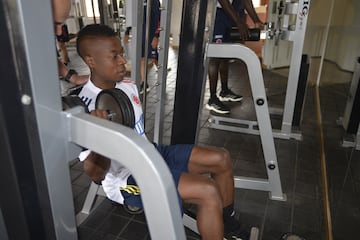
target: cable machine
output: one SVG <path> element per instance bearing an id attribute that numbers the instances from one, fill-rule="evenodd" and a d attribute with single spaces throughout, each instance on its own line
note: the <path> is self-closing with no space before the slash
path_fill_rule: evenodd
<path id="1" fill-rule="evenodd" d="M 185 239 L 185 234 L 181 219 L 176 192 L 170 172 L 160 156 L 150 143 L 130 129 L 102 119 L 96 118 L 84 112 L 82 108 L 74 108 L 67 112 L 61 111 L 60 91 L 57 69 L 53 28 L 52 13 L 50 1 L 1 1 L 0 6 L 1 18 L 0 29 L 5 33 L 1 41 L 3 63 L 7 62 L 7 68 L 2 64 L 0 70 L 4 79 L 1 90 L 1 141 L 7 151 L 1 153 L 3 166 L 1 170 L 1 182 L 10 184 L 7 193 L 1 195 L 0 229 L 7 239 L 77 239 L 76 227 L 68 162 L 77 157 L 81 150 L 80 146 L 92 149 L 101 154 L 114 159 L 122 158 L 120 162 L 131 170 L 142 190 L 145 211 L 151 237 L 155 239 Z M 155 184 L 161 193 L 155 199 L 151 189 Z M 107 142 L 117 142 L 120 147 L 114 148 L 105 144 Z M 130 156 L 136 156 L 140 161 L 132 161 Z M 146 174 L 152 180 L 142 179 Z M 16 212 L 16 224 L 12 221 Z M 162 227 L 165 221 L 167 228 Z"/>
<path id="2" fill-rule="evenodd" d="M 155 130 L 154 141 L 162 141 L 162 119 L 164 108 L 164 96 L 166 88 L 167 51 L 163 50 L 169 48 L 169 34 L 170 18 L 171 0 L 162 1 L 161 12 L 161 22 L 160 31 L 162 31 L 160 35 L 160 42 L 164 44 L 160 46 L 159 59 L 160 64 L 159 69 L 158 83 L 157 84 L 158 102 L 155 114 Z M 235 187 L 240 188 L 247 188 L 251 185 L 251 189 L 263 190 L 271 192 L 270 197 L 275 200 L 285 200 L 286 196 L 282 192 L 277 166 L 276 157 L 275 155 L 275 161 L 269 159 L 269 170 L 270 168 L 269 177 L 270 181 L 259 179 L 236 177 L 235 179 Z M 103 189 L 99 185 L 92 183 L 87 194 L 82 210 L 76 216 L 77 224 L 80 225 L 89 215 L 93 209 L 92 207 L 98 196 L 105 196 Z M 185 213 L 183 217 L 183 224 L 194 232 L 199 233 L 197 227 L 195 218 Z M 250 234 L 250 240 L 258 240 L 259 231 L 257 228 L 253 227 Z M 275 154 L 270 147 L 269 151 L 269 155 Z M 265 137 L 266 141 L 270 140 Z M 253 59 L 253 55 L 249 57 Z M 140 14 L 134 14 L 138 16 Z M 257 185 L 254 188 L 253 185 Z"/>
<path id="3" fill-rule="evenodd" d="M 307 57 L 302 55 L 303 47 L 308 15 L 310 4 L 310 0 L 299 0 L 297 3 L 289 0 L 284 1 L 280 0 L 278 7 L 276 1 L 273 2 L 273 12 L 277 11 L 278 17 L 276 22 L 271 22 L 267 23 L 266 34 L 268 39 L 266 42 L 270 42 L 276 46 L 280 40 L 292 41 L 292 52 L 285 101 L 284 108 L 280 110 L 276 109 L 272 109 L 277 113 L 282 112 L 282 116 L 281 129 L 272 129 L 273 136 L 277 138 L 288 139 L 293 138 L 299 140 L 302 138 L 301 133 L 293 130 L 294 123 L 300 124 L 306 85 L 307 76 L 309 65 Z M 252 121 L 220 116 L 211 115 L 209 119 L 209 127 L 219 129 L 239 132 L 251 134 L 260 134 L 259 129 L 259 123 L 256 121 Z"/>

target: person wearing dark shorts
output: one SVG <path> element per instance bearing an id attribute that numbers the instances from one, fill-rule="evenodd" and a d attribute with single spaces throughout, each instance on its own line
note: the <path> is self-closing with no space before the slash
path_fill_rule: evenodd
<path id="1" fill-rule="evenodd" d="M 236 27 L 240 33 L 241 43 L 246 40 L 249 34 L 247 24 L 246 26 L 245 12 L 245 8 L 254 22 L 255 23 L 261 23 L 253 7 L 251 0 L 233 0 L 230 5 L 228 1 L 220 2 L 217 7 L 216 12 L 213 35 L 212 42 L 220 44 L 230 42 L 230 34 L 233 28 Z M 228 88 L 228 77 L 229 59 L 221 58 L 210 58 L 208 70 L 209 80 L 210 97 L 206 106 L 206 108 L 220 114 L 226 114 L 230 113 L 230 108 L 222 102 L 237 102 L 241 101 L 243 97 L 240 95 L 235 93 Z M 219 95 L 217 95 L 217 83 L 219 74 L 220 74 L 221 88 Z M 227 5 L 223 6 L 225 2 Z"/>
<path id="2" fill-rule="evenodd" d="M 244 232 L 234 214 L 234 178 L 232 160 L 229 152 L 223 148 L 188 144 L 170 145 L 155 145 L 154 145 L 164 159 L 172 175 L 179 198 L 179 206 L 182 210 L 182 203 L 191 204 L 196 206 L 197 225 L 202 239 L 238 239 Z M 135 123 L 134 131 L 146 138 L 143 122 L 144 118 L 141 104 L 135 82 L 125 77 L 126 73 L 124 51 L 120 40 L 112 29 L 104 25 L 92 24 L 86 26 L 78 33 L 77 42 L 77 50 L 80 56 L 89 67 L 91 72 L 89 81 L 83 87 L 78 95 L 88 107 L 91 115 L 105 119 L 108 119 L 108 111 L 95 108 L 95 101 L 98 94 L 104 89 L 119 88 L 128 96 L 134 111 Z M 84 172 L 95 182 L 101 182 L 104 191 L 109 199 L 120 204 L 130 204 L 142 208 L 141 192 L 130 172 L 125 166 L 118 162 L 96 153 L 89 149 L 80 153 L 79 160 L 83 162 Z M 242 236 L 241 239 L 245 240 L 248 238 Z M 153 191 L 157 192 L 155 185 Z"/>
<path id="3" fill-rule="evenodd" d="M 178 145 L 169 145 L 171 146 L 163 145 L 158 145 L 154 143 L 154 145 L 167 164 L 171 173 L 176 187 L 177 187 L 180 179 L 181 174 L 188 171 L 188 162 L 194 145 L 190 144 Z M 134 207 L 143 208 L 140 191 L 133 176 L 129 176 L 126 187 L 120 189 L 121 193 L 124 198 L 124 204 Z M 178 192 L 179 205 L 182 206 L 182 202 L 181 197 Z"/>

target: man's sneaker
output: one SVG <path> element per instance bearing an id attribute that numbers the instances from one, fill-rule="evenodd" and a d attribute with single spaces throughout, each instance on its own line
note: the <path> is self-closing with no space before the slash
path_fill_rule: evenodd
<path id="1" fill-rule="evenodd" d="M 221 101 L 229 101 L 236 102 L 241 101 L 243 97 L 240 95 L 238 95 L 234 93 L 229 89 L 225 90 L 222 90 L 219 95 L 220 102 Z"/>
<path id="2" fill-rule="evenodd" d="M 224 114 L 230 113 L 230 109 L 226 106 L 216 97 L 212 98 L 211 97 L 206 105 L 206 109 L 213 111 L 217 113 Z"/>
<path id="3" fill-rule="evenodd" d="M 141 82 L 140 87 L 140 94 L 143 94 L 144 92 L 144 82 Z M 149 92 L 150 90 L 150 88 L 148 84 L 146 84 L 146 92 Z"/>
<path id="4" fill-rule="evenodd" d="M 239 221 L 235 218 L 234 214 L 231 216 L 224 216 L 224 239 L 229 240 L 248 240 L 250 237 L 250 233 L 247 231 L 245 231 Z"/>
<path id="5" fill-rule="evenodd" d="M 248 232 L 244 230 L 239 229 L 236 231 L 231 232 L 227 233 L 224 233 L 224 239 L 229 240 L 249 240 L 250 236 L 249 232 Z"/>

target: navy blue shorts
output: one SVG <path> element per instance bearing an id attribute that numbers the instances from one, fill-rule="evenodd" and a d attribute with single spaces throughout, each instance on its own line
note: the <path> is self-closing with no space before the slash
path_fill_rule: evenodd
<path id="1" fill-rule="evenodd" d="M 188 164 L 191 153 L 194 146 L 193 144 L 183 144 L 167 146 L 168 145 L 160 145 L 154 144 L 154 145 L 161 155 L 165 161 L 173 177 L 174 182 L 177 189 L 181 174 L 188 171 Z M 140 191 L 138 187 L 134 178 L 130 176 L 127 181 L 128 187 L 126 188 L 131 190 L 129 191 L 121 190 L 121 193 L 124 198 L 124 204 L 140 208 L 143 208 L 143 204 L 142 204 Z M 178 192 L 179 205 L 182 210 L 182 201 L 180 196 Z M 153 190 L 156 191 L 156 189 Z"/>
<path id="2" fill-rule="evenodd" d="M 213 38 L 212 42 L 217 43 L 223 43 L 230 42 L 230 34 L 233 27 L 235 27 L 235 23 L 232 20 L 225 12 L 222 8 L 217 8 L 216 10 L 215 23 L 214 22 Z M 245 16 L 245 12 L 243 3 L 239 0 L 235 0 L 231 3 L 234 8 L 239 14 L 240 18 L 244 18 Z"/>
<path id="3" fill-rule="evenodd" d="M 230 35 L 232 27 L 234 24 L 232 20 L 230 19 L 222 8 L 217 8 L 216 10 L 216 14 L 214 27 L 213 34 L 213 42 L 218 43 L 222 43 L 229 42 L 230 40 Z"/>

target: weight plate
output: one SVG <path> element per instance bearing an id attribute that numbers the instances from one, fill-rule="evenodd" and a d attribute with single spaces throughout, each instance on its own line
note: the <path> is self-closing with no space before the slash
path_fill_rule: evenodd
<path id="1" fill-rule="evenodd" d="M 133 128 L 135 127 L 135 116 L 132 104 L 126 93 L 121 90 L 116 88 L 106 89 L 101 91 L 98 95 L 96 99 L 95 106 L 96 109 L 101 109 L 106 110 L 109 114 L 109 120 L 113 121 L 120 124 Z"/>
<path id="2" fill-rule="evenodd" d="M 67 110 L 76 106 L 82 106 L 87 114 L 88 113 L 89 113 L 88 109 L 84 102 L 83 102 L 79 96 L 75 95 L 70 95 L 66 96 L 63 96 L 62 99 L 62 107 L 63 111 Z"/>

